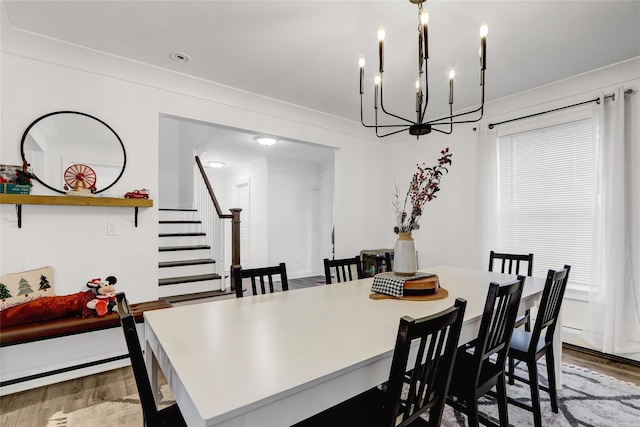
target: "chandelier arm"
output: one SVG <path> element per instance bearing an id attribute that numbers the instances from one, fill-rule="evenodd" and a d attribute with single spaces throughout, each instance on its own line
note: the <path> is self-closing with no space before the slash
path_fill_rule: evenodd
<path id="1" fill-rule="evenodd" d="M 436 123 L 431 125 L 431 129 L 438 132 L 449 135 L 450 134 L 452 134 L 453 130 L 453 121 L 452 119 L 447 123 Z M 446 131 L 432 127 L 435 125 L 442 125 L 444 124 L 448 124 L 449 125 L 449 129 L 450 130 Z M 450 110 L 450 116 L 454 115 L 453 114 L 452 109 L 453 109 L 452 104 L 449 104 Z"/>
<path id="2" fill-rule="evenodd" d="M 401 127 L 406 128 L 402 130 L 404 130 L 408 129 L 410 126 L 403 124 L 397 124 L 393 125 L 389 124 L 385 125 L 367 125 L 363 124 L 365 127 L 370 128 L 394 128 Z"/>
<path id="3" fill-rule="evenodd" d="M 378 133 L 378 129 L 376 127 L 376 136 L 380 138 L 381 138 L 395 134 L 405 131 L 406 131 L 409 127 L 405 125 L 400 125 L 404 127 L 404 129 L 402 129 L 388 133 L 383 135 L 379 135 Z"/>
<path id="4" fill-rule="evenodd" d="M 402 130 L 404 130 L 409 128 L 410 126 L 403 124 L 399 124 L 375 125 L 368 125 L 361 121 L 361 123 L 364 127 L 369 128 L 389 128 L 396 127 L 394 128 L 401 127 L 406 128 Z"/>
<path id="5" fill-rule="evenodd" d="M 383 84 L 381 79 L 380 86 L 380 105 L 383 112 L 388 115 L 412 124 L 416 124 L 415 122 L 402 117 L 389 112 L 385 109 L 383 102 Z"/>
<path id="6" fill-rule="evenodd" d="M 425 123 L 431 124 L 433 126 L 443 125 L 452 124 L 450 125 L 457 124 L 474 123 L 480 121 L 483 117 L 483 109 L 484 105 L 483 104 L 475 110 L 463 113 L 459 113 L 455 115 L 450 115 L 452 116 L 436 119 Z M 480 116 L 474 120 L 465 120 L 453 121 L 452 118 L 463 116 L 469 114 L 475 113 L 480 111 Z M 441 122 L 444 120 L 451 120 L 447 122 Z"/>
<path id="7" fill-rule="evenodd" d="M 440 129 L 438 129 L 434 127 L 432 127 L 432 131 L 434 131 L 449 135 L 452 134 L 453 129 L 452 127 L 448 130 L 450 131 L 444 131 Z"/>
<path id="8" fill-rule="evenodd" d="M 453 125 L 458 124 L 462 124 L 475 123 L 481 120 L 482 120 L 483 116 L 482 113 L 477 119 L 473 120 L 461 120 L 457 121 L 441 122 L 430 122 L 429 124 L 432 126 Z"/>
<path id="9" fill-rule="evenodd" d="M 363 110 L 362 105 L 363 101 L 362 100 L 362 95 L 361 97 L 361 109 L 360 113 L 361 119 L 361 123 L 364 127 L 369 128 L 380 128 L 397 127 L 401 127 L 408 128 L 408 125 L 402 124 L 379 125 L 377 124 L 373 125 L 369 125 L 365 124 L 363 117 Z"/>
<path id="10" fill-rule="evenodd" d="M 449 116 L 431 120 L 425 123 L 433 125 L 453 124 L 472 123 L 476 122 L 481 120 L 483 116 L 484 106 L 484 99 L 481 105 L 477 109 L 469 111 L 456 114 L 449 115 Z M 480 112 L 480 117 L 474 120 L 467 120 L 453 121 L 454 118 L 459 117 L 465 116 L 471 114 L 478 113 L 476 112 Z M 447 122 L 442 122 L 445 120 L 450 120 Z"/>
<path id="11" fill-rule="evenodd" d="M 433 125 L 454 124 L 473 123 L 481 120 L 483 116 L 483 111 L 485 99 L 485 87 L 482 83 L 481 103 L 479 107 L 474 110 L 469 111 L 456 114 L 455 115 L 451 114 L 447 117 L 443 117 L 429 121 L 425 122 L 425 123 Z M 452 119 L 470 114 L 477 113 L 475 112 L 480 112 L 480 117 L 475 120 L 457 121 L 453 121 Z M 452 120 L 446 123 L 442 123 L 443 120 Z M 481 73 L 484 75 L 484 72 Z"/>

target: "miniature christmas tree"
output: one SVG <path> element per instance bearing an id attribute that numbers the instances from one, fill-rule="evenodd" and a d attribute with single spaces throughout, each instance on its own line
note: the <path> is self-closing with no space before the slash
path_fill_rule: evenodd
<path id="1" fill-rule="evenodd" d="M 25 295 L 34 292 L 29 283 L 26 279 L 22 278 L 21 278 L 19 282 L 18 291 L 18 295 Z"/>
<path id="2" fill-rule="evenodd" d="M 10 292 L 4 283 L 0 283 L 0 298 L 2 299 L 11 298 L 12 296 L 10 293 Z"/>
<path id="3" fill-rule="evenodd" d="M 51 285 L 49 283 L 48 279 L 45 275 L 41 275 L 40 280 L 40 285 L 39 290 L 47 290 L 45 289 L 51 288 Z"/>

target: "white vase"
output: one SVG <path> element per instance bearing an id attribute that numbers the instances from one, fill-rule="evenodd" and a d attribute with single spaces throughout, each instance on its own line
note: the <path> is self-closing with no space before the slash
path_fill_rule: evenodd
<path id="1" fill-rule="evenodd" d="M 400 232 L 394 248 L 394 259 L 393 270 L 396 274 L 401 275 L 410 276 L 415 274 L 417 270 L 416 261 L 416 255 L 414 241 L 411 235 L 411 232 Z"/>

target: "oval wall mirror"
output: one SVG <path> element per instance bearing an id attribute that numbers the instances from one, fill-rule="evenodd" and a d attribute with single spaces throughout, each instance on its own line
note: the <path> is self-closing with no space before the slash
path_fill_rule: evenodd
<path id="1" fill-rule="evenodd" d="M 23 160 L 30 164 L 32 173 L 37 181 L 51 190 L 65 194 L 65 171 L 71 166 L 80 164 L 89 166 L 96 174 L 95 193 L 103 192 L 115 184 L 123 174 L 126 163 L 126 152 L 121 139 L 111 127 L 101 120 L 85 113 L 70 111 L 59 111 L 44 115 L 31 123 L 24 133 L 21 142 L 21 154 Z"/>

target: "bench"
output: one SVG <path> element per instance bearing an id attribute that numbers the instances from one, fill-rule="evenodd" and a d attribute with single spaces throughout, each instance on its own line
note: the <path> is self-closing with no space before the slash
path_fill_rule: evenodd
<path id="1" fill-rule="evenodd" d="M 67 317 L 32 323 L 0 328 L 0 349 L 3 361 L 2 368 L 1 395 L 32 387 L 24 384 L 20 387 L 19 383 L 32 382 L 36 387 L 47 383 L 45 377 L 56 376 L 62 380 L 73 378 L 62 375 L 75 370 L 86 370 L 100 364 L 107 364 L 128 358 L 122 333 L 118 331 L 96 335 L 92 333 L 121 327 L 118 313 L 110 313 L 101 317 Z M 172 307 L 166 300 L 157 300 L 129 305 L 137 323 L 143 323 L 143 313 L 147 311 Z M 51 368 L 31 369 L 31 365 L 38 365 L 32 361 L 27 360 L 33 352 L 38 353 L 45 359 L 50 352 L 60 354 L 56 360 L 57 364 Z M 108 343 L 104 347 L 109 349 L 116 347 L 106 358 L 99 358 L 97 346 L 91 343 L 105 339 Z M 60 338 L 55 348 L 43 341 Z M 88 355 L 84 360 L 72 361 L 74 355 Z M 57 347 L 72 347 L 66 351 Z M 14 369 L 6 367 L 13 364 L 18 367 Z M 96 354 L 89 355 L 93 349 Z M 80 337 L 74 340 L 73 336 Z M 5 368 L 11 372 L 6 372 Z"/>
<path id="2" fill-rule="evenodd" d="M 87 318 L 75 317 L 60 318 L 46 321 L 19 325 L 6 328 L 0 328 L 0 347 L 13 345 L 63 336 L 87 332 L 116 327 L 120 327 L 120 320 L 118 314 L 113 312 L 101 317 L 91 317 Z M 130 305 L 130 309 L 134 315 L 137 323 L 143 322 L 143 312 L 147 311 L 172 307 L 170 303 L 165 300 L 144 302 Z"/>

